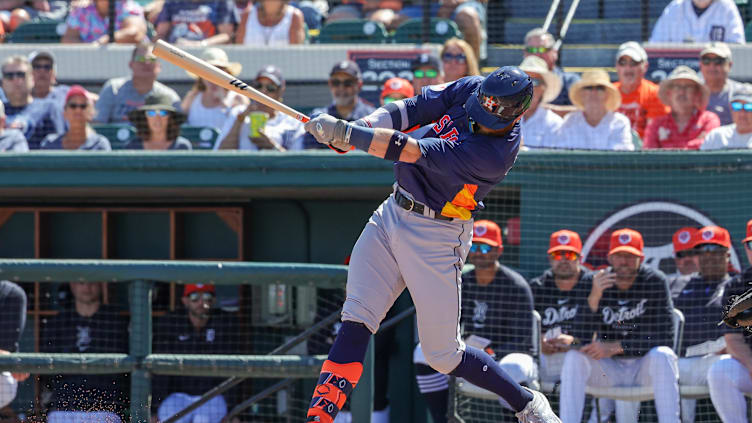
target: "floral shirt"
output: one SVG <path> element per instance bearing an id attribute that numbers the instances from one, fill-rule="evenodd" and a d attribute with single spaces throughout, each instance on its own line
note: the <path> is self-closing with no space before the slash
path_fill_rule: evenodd
<path id="1" fill-rule="evenodd" d="M 102 36 L 108 33 L 109 25 L 109 17 L 104 17 L 100 16 L 96 9 L 94 1 L 85 7 L 74 8 L 70 13 L 66 21 L 67 27 L 74 28 L 78 31 L 83 42 L 94 42 Z M 116 8 L 116 29 L 120 29 L 125 19 L 131 17 L 137 17 L 144 18 L 143 9 L 139 4 L 131 0 L 117 1 Z"/>

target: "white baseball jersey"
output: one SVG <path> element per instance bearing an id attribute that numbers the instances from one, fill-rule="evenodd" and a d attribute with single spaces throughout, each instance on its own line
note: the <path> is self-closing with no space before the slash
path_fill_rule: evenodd
<path id="1" fill-rule="evenodd" d="M 673 0 L 664 10 L 656 23 L 649 42 L 675 42 L 679 43 L 689 41 L 699 43 L 714 41 L 721 41 L 729 43 L 745 43 L 745 36 L 743 23 L 737 7 L 733 0 L 716 0 L 699 16 L 695 13 L 691 0 Z"/>

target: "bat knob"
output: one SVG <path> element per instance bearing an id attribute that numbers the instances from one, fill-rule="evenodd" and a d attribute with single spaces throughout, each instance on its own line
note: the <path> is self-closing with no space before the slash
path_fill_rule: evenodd
<path id="1" fill-rule="evenodd" d="M 316 130 L 319 135 L 322 136 L 324 135 L 324 131 L 323 126 L 319 121 L 316 125 Z"/>

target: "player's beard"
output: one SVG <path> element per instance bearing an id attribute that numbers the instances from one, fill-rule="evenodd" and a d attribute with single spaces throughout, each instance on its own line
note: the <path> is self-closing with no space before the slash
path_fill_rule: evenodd
<path id="1" fill-rule="evenodd" d="M 345 96 L 334 96 L 333 99 L 336 106 L 349 106 L 353 104 L 355 100 L 355 96 L 353 95 L 347 95 Z"/>
<path id="2" fill-rule="evenodd" d="M 569 279 L 575 276 L 578 270 L 577 266 L 573 266 L 568 263 L 559 263 L 554 266 L 553 271 L 554 276 L 559 279 Z"/>

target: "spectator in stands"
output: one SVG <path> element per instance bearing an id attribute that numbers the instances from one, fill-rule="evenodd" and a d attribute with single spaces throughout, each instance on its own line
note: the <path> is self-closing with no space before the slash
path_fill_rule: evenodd
<path id="1" fill-rule="evenodd" d="M 6 127 L 21 130 L 26 138 L 30 149 L 38 149 L 41 140 L 49 134 L 62 132 L 64 127 L 62 112 L 52 100 L 34 100 L 31 94 L 33 83 L 30 64 L 26 56 L 9 56 L 2 63 L 2 87 L 6 97 L 4 104 L 6 117 Z"/>
<path id="2" fill-rule="evenodd" d="M 90 125 L 94 112 L 94 106 L 88 92 L 81 85 L 73 85 L 66 95 L 63 114 L 67 125 L 67 131 L 57 134 L 50 134 L 44 138 L 40 145 L 41 150 L 100 150 L 107 151 L 111 150 L 111 146 L 107 138 L 95 132 Z"/>
<path id="3" fill-rule="evenodd" d="M 745 44 L 744 26 L 738 9 L 733 0 L 672 0 L 665 8 L 655 25 L 649 41 L 652 43 L 663 42 L 684 43 L 682 42 L 699 43 L 714 41 Z"/>
<path id="4" fill-rule="evenodd" d="M 62 107 L 69 87 L 68 85 L 57 85 L 55 58 L 51 51 L 43 50 L 33 52 L 28 56 L 32 69 L 33 85 L 31 94 L 34 99 L 49 99 L 57 103 Z"/>
<path id="5" fill-rule="evenodd" d="M 448 82 L 456 80 L 466 76 L 480 75 L 477 58 L 471 47 L 466 41 L 456 38 L 451 38 L 444 43 L 440 55 L 442 62 L 442 68 L 445 74 L 444 80 Z"/>
<path id="6" fill-rule="evenodd" d="M 672 238 L 672 242 L 674 254 L 674 260 L 676 271 L 672 274 L 667 275 L 669 282 L 672 297 L 679 295 L 683 289 L 698 270 L 698 252 L 694 248 L 694 243 L 696 239 L 697 228 L 691 227 L 682 227 L 675 232 Z"/>
<path id="7" fill-rule="evenodd" d="M 731 107 L 732 123 L 713 129 L 705 138 L 701 146 L 701 150 L 732 149 L 748 149 L 752 148 L 752 85 L 748 84 L 742 84 L 735 89 L 731 95 Z"/>
<path id="8" fill-rule="evenodd" d="M 109 1 L 116 1 L 116 23 L 114 37 L 114 42 L 134 44 L 142 41 L 146 38 L 147 27 L 142 7 L 133 0 L 94 0 L 93 2 L 73 8 L 67 18 L 66 23 L 66 30 L 61 41 L 65 43 L 85 43 L 106 44 L 110 42 L 109 35 Z"/>
<path id="9" fill-rule="evenodd" d="M 752 394 L 752 337 L 749 337 L 743 328 L 735 329 L 727 328 L 727 333 L 723 336 L 726 343 L 726 354 L 711 367 L 707 375 L 711 398 L 716 411 L 723 422 L 748 422 L 747 405 L 745 395 Z M 726 294 L 721 304 L 727 304 L 730 296 L 744 293 L 752 282 L 752 266 L 744 271 L 742 276 L 726 287 Z M 747 222 L 746 237 L 742 242 L 747 256 L 748 263 L 752 265 L 752 220 Z"/>
<path id="10" fill-rule="evenodd" d="M 719 126 L 719 119 L 716 114 L 706 110 L 709 96 L 709 90 L 701 81 L 694 70 L 682 65 L 677 67 L 660 83 L 658 95 L 662 102 L 671 107 L 671 113 L 654 119 L 647 125 L 643 149 L 652 149 L 665 148 L 698 150 L 705 136 L 713 129 Z"/>
<path id="11" fill-rule="evenodd" d="M 0 4 L 0 27 L 5 26 L 5 32 L 9 33 L 13 31 L 22 24 L 35 19 L 60 20 L 64 19 L 68 11 L 68 0 L 3 0 Z"/>
<path id="12" fill-rule="evenodd" d="M 214 286 L 202 284 L 185 285 L 181 301 L 185 309 L 172 312 L 155 320 L 154 353 L 187 354 L 237 354 L 242 341 L 232 316 L 215 308 L 216 299 Z M 197 400 L 201 395 L 222 382 L 224 378 L 210 377 L 178 376 L 155 376 L 153 383 L 153 404 L 158 407 L 157 414 L 159 421 L 163 421 Z M 219 423 L 226 414 L 230 405 L 234 401 L 225 394 L 216 396 L 186 416 L 185 421 L 196 422 Z"/>
<path id="13" fill-rule="evenodd" d="M 413 74 L 413 78 L 412 82 L 415 94 L 420 95 L 422 88 L 426 86 L 440 84 L 445 82 L 442 63 L 435 55 L 428 53 L 422 53 L 412 62 L 411 67 Z"/>
<path id="14" fill-rule="evenodd" d="M 311 115 L 312 118 L 322 113 L 326 113 L 336 118 L 348 121 L 354 121 L 363 117 L 374 111 L 374 108 L 363 101 L 359 96 L 363 83 L 360 69 L 356 63 L 352 61 L 347 60 L 335 64 L 331 71 L 328 83 L 334 102 L 325 108 L 318 108 L 314 109 Z M 327 148 L 326 145 L 318 143 L 310 133 L 304 134 L 304 149 L 310 149 Z"/>
<path id="15" fill-rule="evenodd" d="M 705 86 L 710 90 L 710 95 L 707 110 L 714 112 L 719 116 L 721 125 L 729 125 L 732 121 L 730 103 L 729 99 L 731 94 L 740 87 L 741 83 L 728 78 L 732 64 L 732 58 L 731 51 L 725 43 L 719 42 L 712 42 L 705 47 L 700 54 L 700 68 Z"/>
<path id="16" fill-rule="evenodd" d="M 231 149 L 250 150 L 271 149 L 280 151 L 299 150 L 303 149 L 303 136 L 305 132 L 302 122 L 255 101 L 247 106 L 237 106 L 233 108 L 223 125 L 215 149 Z M 282 102 L 285 89 L 285 80 L 280 70 L 272 65 L 267 65 L 258 72 L 252 84 L 259 91 L 278 101 Z"/>
<path id="17" fill-rule="evenodd" d="M 639 232 L 629 229 L 621 229 L 613 232 L 610 241 L 608 260 L 610 267 L 594 273 L 588 282 L 593 282 L 583 318 L 598 334 L 593 341 L 578 349 L 570 349 L 565 355 L 561 376 L 560 417 L 564 423 L 582 422 L 586 385 L 595 387 L 626 386 L 653 386 L 659 422 L 676 422 L 679 418 L 679 399 L 677 357 L 671 348 L 673 335 L 672 324 L 672 306 L 667 279 L 663 273 L 643 265 L 643 239 Z M 616 422 L 637 421 L 638 404 L 616 401 Z"/>
<path id="18" fill-rule="evenodd" d="M 613 84 L 619 90 L 621 97 L 621 104 L 618 111 L 628 117 L 632 128 L 643 139 L 648 120 L 664 115 L 669 112 L 669 108 L 662 103 L 658 97 L 658 85 L 644 78 L 648 68 L 648 57 L 646 52 L 639 43 L 631 41 L 619 45 L 616 56 L 616 70 L 619 80 Z"/>
<path id="19" fill-rule="evenodd" d="M 573 84 L 577 82 L 580 78 L 577 74 L 569 72 L 565 72 L 557 65 L 558 55 L 558 51 L 555 47 L 555 40 L 553 36 L 542 28 L 534 28 L 525 35 L 524 41 L 525 45 L 523 55 L 526 57 L 532 55 L 540 57 L 547 63 L 549 70 L 553 71 L 563 81 L 563 88 L 557 98 L 550 103 L 556 105 L 572 105 L 569 96 L 569 92 Z"/>
<path id="20" fill-rule="evenodd" d="M 499 364 L 515 382 L 530 386 L 536 382 L 538 370 L 533 358 L 529 354 L 532 340 L 531 333 L 533 298 L 530 287 L 519 273 L 499 263 L 503 250 L 501 230 L 497 224 L 488 220 L 478 220 L 473 225 L 473 241 L 468 254 L 468 261 L 475 268 L 463 274 L 462 293 L 461 299 L 463 312 L 461 318 L 462 336 L 467 344 L 485 351 L 498 360 Z M 447 417 L 449 376 L 438 372 L 428 365 L 420 343 L 415 348 L 413 357 L 418 387 L 427 405 L 435 423 L 447 423 Z M 503 406 L 509 408 L 505 401 L 499 399 Z"/>
<path id="21" fill-rule="evenodd" d="M 334 22 L 339 20 L 354 19 L 366 19 L 382 23 L 389 29 L 394 29 L 401 21 L 400 17 L 396 14 L 402 9 L 403 0 L 342 0 L 339 5 L 332 8 L 329 12 L 326 22 Z"/>
<path id="22" fill-rule="evenodd" d="M 229 116 L 232 108 L 236 106 L 246 106 L 250 103 L 247 98 L 225 88 L 206 81 L 198 76 L 188 72 L 189 76 L 197 81 L 184 97 L 181 103 L 181 108 L 187 115 L 187 124 L 193 126 L 203 126 L 221 129 Z M 228 56 L 221 48 L 211 47 L 203 52 L 202 59 L 207 62 L 234 76 L 238 76 L 242 69 L 242 65 L 237 62 L 230 62 Z"/>
<path id="23" fill-rule="evenodd" d="M 578 110 L 565 116 L 561 127 L 553 142 L 555 148 L 564 148 L 606 150 L 634 150 L 632 139 L 629 119 L 621 113 L 616 112 L 620 104 L 621 98 L 619 92 L 609 79 L 607 72 L 600 70 L 592 70 L 584 73 L 581 80 L 572 85 L 570 89 L 569 97 Z"/>
<path id="24" fill-rule="evenodd" d="M 455 22 L 462 33 L 465 40 L 472 48 L 476 57 L 485 58 L 485 45 L 487 37 L 486 31 L 487 15 L 487 0 L 442 0 L 437 2 L 432 2 L 430 11 L 431 15 L 440 18 L 449 19 Z M 413 5 L 407 5 L 400 11 L 397 22 L 401 23 L 408 19 L 423 18 L 424 5 L 419 2 L 413 2 Z"/>
<path id="25" fill-rule="evenodd" d="M 189 47 L 208 46 L 231 43 L 236 21 L 235 9 L 232 0 L 197 1 L 189 0 L 172 0 L 164 3 L 163 7 L 157 19 L 156 29 L 157 39 L 163 39 L 182 47 Z"/>
<path id="26" fill-rule="evenodd" d="M 130 78 L 122 77 L 110 79 L 104 85 L 99 94 L 99 99 L 96 104 L 96 114 L 93 122 L 102 123 L 122 123 L 127 121 L 127 117 L 129 112 L 143 105 L 146 97 L 152 93 L 168 95 L 173 99 L 173 106 L 180 107 L 180 98 L 174 90 L 155 80 L 161 71 L 161 66 L 153 52 L 153 43 L 143 42 L 134 47 L 129 64 L 132 73 Z"/>
<path id="27" fill-rule="evenodd" d="M 63 310 L 59 314 L 48 319 L 43 331 L 40 349 L 42 352 L 71 353 L 76 354 L 87 353 L 128 353 L 128 321 L 115 306 L 103 303 L 102 284 L 93 282 L 70 282 L 70 288 L 74 301 L 72 308 Z M 119 416 L 128 404 L 127 388 L 125 375 L 101 374 L 78 375 L 64 374 L 50 377 L 43 386 L 52 391 L 53 398 L 47 420 L 48 423 L 66 423 L 72 421 L 94 421 L 112 423 L 121 423 Z"/>
<path id="28" fill-rule="evenodd" d="M 25 327 L 27 299 L 24 289 L 9 281 L 0 281 L 0 323 L 0 356 L 19 351 L 19 341 Z M 18 382 L 24 381 L 29 377 L 29 373 L 13 373 L 3 370 L 0 374 L 0 408 L 7 406 L 16 397 Z"/>
<path id="29" fill-rule="evenodd" d="M 684 385 L 706 385 L 708 372 L 712 364 L 721 358 L 720 354 L 724 348 L 724 344 L 700 345 L 710 341 L 715 341 L 724 336 L 725 329 L 718 325 L 718 316 L 722 314 L 724 305 L 723 300 L 726 287 L 737 282 L 739 275 L 729 276 L 728 271 L 729 261 L 730 235 L 726 229 L 716 226 L 707 226 L 696 232 L 692 242 L 699 253 L 699 273 L 695 274 L 674 299 L 674 306 L 684 313 L 685 319 L 681 356 L 679 360 L 679 377 Z M 695 399 L 682 399 L 682 422 L 687 423 L 695 422 Z"/>
<path id="30" fill-rule="evenodd" d="M 275 46 L 295 44 L 302 44 L 305 40 L 305 26 L 303 13 L 298 9 L 288 4 L 289 0 L 259 0 L 241 14 L 238 29 L 235 35 L 235 43 L 256 46 Z"/>
<path id="31" fill-rule="evenodd" d="M 389 103 L 400 100 L 413 97 L 415 94 L 411 83 L 405 79 L 397 77 L 388 79 L 384 82 L 380 96 L 380 103 L 382 106 Z"/>
<path id="32" fill-rule="evenodd" d="M 559 381 L 565 354 L 574 345 L 581 345 L 592 339 L 592 333 L 587 332 L 590 327 L 582 324 L 582 314 L 588 306 L 587 299 L 591 289 L 585 279 L 590 273 L 581 263 L 582 242 L 578 234 L 568 230 L 560 230 L 551 234 L 549 248 L 547 252 L 550 268 L 541 275 L 530 281 L 536 310 L 538 311 L 542 318 L 540 378 L 542 382 L 556 383 Z"/>
<path id="33" fill-rule="evenodd" d="M 519 68 L 524 71 L 533 79 L 534 91 L 530 106 L 524 114 L 520 122 L 523 146 L 530 148 L 538 148 L 553 147 L 556 141 L 553 137 L 561 127 L 563 119 L 558 115 L 544 106 L 558 96 L 562 84 L 560 78 L 549 70 L 544 60 L 536 56 L 527 56 L 523 60 Z"/>
<path id="34" fill-rule="evenodd" d="M 192 150 L 192 145 L 189 140 L 179 136 L 181 124 L 185 122 L 186 116 L 171 104 L 171 97 L 164 94 L 155 93 L 148 96 L 144 105 L 130 112 L 128 116 L 129 120 L 136 129 L 137 136 L 126 145 L 124 149 L 145 150 Z"/>
<path id="35" fill-rule="evenodd" d="M 6 118 L 4 105 L 0 101 L 0 152 L 25 152 L 29 151 L 28 144 L 23 134 L 20 130 L 11 128 L 6 130 L 5 126 Z"/>

